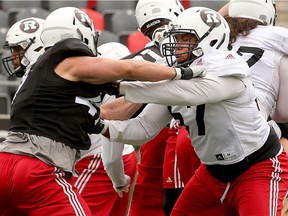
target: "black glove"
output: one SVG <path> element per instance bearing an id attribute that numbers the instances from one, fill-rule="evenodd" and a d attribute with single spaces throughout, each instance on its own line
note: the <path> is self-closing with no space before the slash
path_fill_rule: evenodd
<path id="1" fill-rule="evenodd" d="M 103 119 L 99 117 L 96 121 L 95 119 L 95 124 L 93 128 L 92 133 L 98 134 L 102 134 L 105 133 L 108 128 L 108 126 L 107 122 Z"/>
<path id="2" fill-rule="evenodd" d="M 188 80 L 197 77 L 203 77 L 205 76 L 207 71 L 206 72 L 206 67 L 202 65 L 194 65 L 196 66 L 184 67 L 176 67 L 174 68 L 176 73 L 175 77 L 171 80 L 180 80 L 178 79 L 184 80 Z"/>
<path id="3" fill-rule="evenodd" d="M 119 80 L 117 81 L 111 82 L 106 84 L 104 88 L 104 92 L 110 95 L 119 95 L 119 85 L 121 81 Z"/>
<path id="4" fill-rule="evenodd" d="M 94 124 L 90 132 L 91 134 L 95 133 L 96 134 L 102 134 L 106 132 L 104 131 L 106 131 L 108 127 L 108 123 L 106 122 L 105 121 L 105 120 L 100 117 L 100 111 L 101 111 L 99 107 L 95 106 L 95 107 L 97 111 L 93 117 L 94 123 Z"/>

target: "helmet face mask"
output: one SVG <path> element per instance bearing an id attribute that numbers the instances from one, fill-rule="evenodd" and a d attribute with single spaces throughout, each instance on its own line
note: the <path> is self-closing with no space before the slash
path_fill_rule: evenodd
<path id="1" fill-rule="evenodd" d="M 7 33 L 6 37 L 6 41 L 2 48 L 10 50 L 12 55 L 2 58 L 2 62 L 5 68 L 9 75 L 15 75 L 21 78 L 25 74 L 27 67 L 32 63 L 37 60 L 38 57 L 44 52 L 43 45 L 40 39 L 40 35 L 43 27 L 44 20 L 37 18 L 28 18 L 19 21 L 12 26 Z"/>
<path id="2" fill-rule="evenodd" d="M 215 11 L 211 9 L 203 7 L 194 7 L 186 10 L 182 13 L 179 16 L 174 22 L 172 29 L 169 30 L 168 35 L 170 42 L 162 44 L 162 51 L 163 55 L 166 59 L 168 64 L 171 66 L 172 58 L 179 58 L 179 50 L 186 49 L 183 53 L 187 52 L 187 57 L 186 61 L 176 62 L 182 66 L 188 66 L 193 63 L 196 59 L 201 57 L 206 52 L 212 48 L 223 50 L 227 50 L 228 45 L 229 41 L 229 36 L 230 30 L 228 24 L 224 18 L 219 14 Z M 191 38 L 194 37 L 194 40 L 179 41 L 177 37 L 182 34 L 183 35 L 191 35 Z"/>
<path id="3" fill-rule="evenodd" d="M 275 25 L 276 14 L 276 10 L 275 3 L 273 0 L 231 0 L 229 4 L 229 16 L 233 18 L 245 18 L 255 20 L 260 22 L 264 25 Z"/>
<path id="4" fill-rule="evenodd" d="M 162 53 L 165 58 L 169 66 L 173 66 L 173 65 L 177 64 L 177 66 L 181 66 L 185 67 L 190 65 L 195 59 L 200 57 L 204 54 L 198 46 L 198 39 L 199 39 L 195 33 L 189 29 L 182 29 L 178 32 L 177 28 L 173 27 L 168 34 L 167 38 L 168 38 L 169 42 L 165 42 L 162 46 Z"/>
<path id="5" fill-rule="evenodd" d="M 92 51 L 96 56 L 97 50 L 98 32 L 95 32 L 93 23 L 89 16 L 83 11 L 77 8 L 73 7 L 63 7 L 53 11 L 50 15 L 46 18 L 41 36 L 45 49 L 52 47 L 56 43 L 62 40 L 70 38 L 75 38 L 79 39 L 85 43 Z"/>

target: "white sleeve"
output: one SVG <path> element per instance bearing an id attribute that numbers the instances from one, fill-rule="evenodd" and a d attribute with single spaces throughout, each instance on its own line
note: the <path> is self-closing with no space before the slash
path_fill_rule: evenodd
<path id="1" fill-rule="evenodd" d="M 161 129 L 162 129 L 169 123 L 172 118 L 167 106 L 154 104 L 148 104 L 139 115 L 135 118 L 123 121 L 119 121 L 115 120 L 107 121 L 109 125 L 110 141 L 116 141 L 121 142 L 129 144 L 142 144 L 150 140 L 159 133 Z"/>
<path id="2" fill-rule="evenodd" d="M 284 56 L 281 60 L 279 70 L 279 82 L 280 80 L 279 87 L 279 93 L 278 98 L 276 103 L 276 107 L 273 110 L 271 116 L 272 119 L 277 122 L 288 122 L 288 108 L 287 110 L 288 102 L 288 87 L 287 83 L 288 77 L 288 56 Z"/>
<path id="3" fill-rule="evenodd" d="M 123 147 L 124 149 L 124 144 L 122 143 L 115 142 L 111 142 L 105 137 L 101 135 L 102 153 L 102 160 L 104 168 L 106 171 L 112 182 L 114 187 L 120 187 L 126 185 L 127 183 L 125 178 L 124 165 L 122 157 Z"/>
<path id="4" fill-rule="evenodd" d="M 235 97 L 237 95 L 245 89 L 245 81 L 231 76 L 227 77 L 219 77 L 214 75 L 208 74 L 203 78 L 196 78 L 188 80 L 161 81 L 159 82 L 125 82 L 121 83 L 121 87 L 124 92 L 125 96 L 125 100 L 135 103 L 153 103 L 174 106 L 180 105 L 181 106 L 196 106 L 202 104 L 209 103 L 213 103 Z"/>

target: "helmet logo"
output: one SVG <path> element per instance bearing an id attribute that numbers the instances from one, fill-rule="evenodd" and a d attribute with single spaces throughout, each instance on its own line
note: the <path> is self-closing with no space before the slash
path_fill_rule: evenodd
<path id="1" fill-rule="evenodd" d="M 220 26 L 221 22 L 221 20 L 219 16 L 220 15 L 215 12 L 211 10 L 210 10 L 205 9 L 201 11 L 200 15 L 203 22 L 207 25 L 211 27 L 212 25 L 216 25 L 214 26 L 216 27 Z"/>
<path id="2" fill-rule="evenodd" d="M 39 28 L 39 24 L 36 20 L 32 19 L 28 19 L 30 20 L 25 20 L 20 24 L 20 28 L 23 32 L 28 33 L 32 33 L 36 32 Z"/>
<path id="3" fill-rule="evenodd" d="M 75 15 L 79 22 L 86 27 L 89 27 L 92 31 L 92 22 L 88 15 L 83 11 L 76 9 L 75 10 Z"/>

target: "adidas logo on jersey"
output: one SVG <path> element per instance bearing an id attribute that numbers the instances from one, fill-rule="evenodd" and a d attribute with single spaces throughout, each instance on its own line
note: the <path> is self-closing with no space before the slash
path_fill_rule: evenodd
<path id="1" fill-rule="evenodd" d="M 196 65 L 203 65 L 202 59 L 203 58 L 199 59 L 196 63 Z"/>
<path id="2" fill-rule="evenodd" d="M 171 178 L 169 176 L 166 181 L 168 183 L 169 183 L 173 182 Z"/>
<path id="3" fill-rule="evenodd" d="M 224 58 L 227 59 L 235 59 L 235 57 L 230 53 Z"/>

